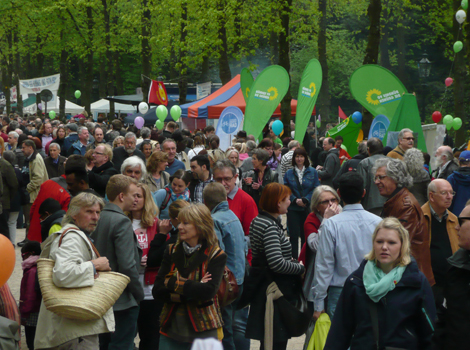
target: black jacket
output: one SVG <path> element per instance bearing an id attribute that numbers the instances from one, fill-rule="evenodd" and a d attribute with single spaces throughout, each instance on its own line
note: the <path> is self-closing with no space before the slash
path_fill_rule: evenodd
<path id="1" fill-rule="evenodd" d="M 45 165 L 48 175 L 49 179 L 50 179 L 61 176 L 61 175 L 65 174 L 65 162 L 67 158 L 63 156 L 59 155 L 59 159 L 57 164 L 54 164 L 53 159 L 50 157 L 46 157 L 44 160 Z"/>
<path id="2" fill-rule="evenodd" d="M 434 321 L 436 317 L 436 313 L 432 291 L 427 279 L 418 269 L 417 263 L 413 260 L 406 268 L 400 281 L 396 284 L 396 288 L 391 291 L 377 303 L 377 309 L 379 328 L 379 339 L 380 349 L 391 347 L 406 349 L 431 349 L 431 339 L 434 329 Z M 363 274 L 366 261 L 365 259 L 358 269 L 347 278 L 337 306 L 324 349 L 329 350 L 333 349 L 370 350 L 376 349 L 369 306 L 371 299 L 367 296 L 363 282 Z"/>
<path id="3" fill-rule="evenodd" d="M 347 172 L 352 171 L 356 172 L 359 164 L 362 160 L 366 158 L 366 156 L 362 154 L 357 154 L 351 159 L 344 162 L 339 171 L 336 175 L 333 180 L 333 185 L 335 189 L 339 189 L 339 179 L 343 174 Z"/>
<path id="4" fill-rule="evenodd" d="M 455 252 L 453 256 L 447 260 L 451 266 L 446 276 L 447 278 L 444 293 L 447 308 L 444 314 L 439 316 L 439 321 L 436 332 L 439 336 L 435 339 L 439 349 L 465 350 L 469 349 L 468 332 L 470 325 L 470 252 L 462 248 Z"/>
<path id="5" fill-rule="evenodd" d="M 100 196 L 104 198 L 106 194 L 106 187 L 110 177 L 120 173 L 114 168 L 113 163 L 109 161 L 99 167 L 94 166 L 92 170 L 88 172 L 89 187 L 95 190 Z"/>
<path id="6" fill-rule="evenodd" d="M 56 224 L 61 224 L 63 218 L 66 212 L 64 210 L 60 210 L 52 214 L 43 221 L 41 223 L 41 232 L 42 242 L 44 242 L 49 236 L 49 232 L 52 226 Z"/>
<path id="7" fill-rule="evenodd" d="M 142 152 L 137 149 L 135 149 L 132 155 L 129 155 L 126 151 L 124 147 L 125 146 L 121 146 L 116 148 L 113 150 L 113 160 L 114 168 L 119 172 L 117 173 L 121 173 L 121 166 L 124 161 L 128 158 L 132 156 L 137 156 L 143 160 L 144 164 L 146 164 L 146 160 L 145 156 Z"/>

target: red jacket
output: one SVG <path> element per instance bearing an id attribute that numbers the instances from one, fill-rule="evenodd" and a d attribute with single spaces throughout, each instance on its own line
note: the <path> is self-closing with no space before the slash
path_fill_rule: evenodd
<path id="1" fill-rule="evenodd" d="M 67 185 L 65 181 L 65 174 L 60 177 L 58 177 L 48 180 L 41 185 L 38 195 L 31 207 L 30 214 L 30 226 L 28 234 L 28 239 L 31 240 L 41 242 L 41 228 L 39 214 L 39 208 L 45 199 L 52 198 L 56 200 L 60 203 L 62 210 L 67 211 L 71 198 L 70 194 L 67 190 Z"/>
<path id="2" fill-rule="evenodd" d="M 315 212 L 313 212 L 308 215 L 306 220 L 304 224 L 304 228 L 305 242 L 303 246 L 302 247 L 298 260 L 304 263 L 304 266 L 307 266 L 309 257 L 308 250 L 309 249 L 307 245 L 308 237 L 312 232 L 318 233 L 318 228 L 320 227 L 321 223 L 317 216 L 316 216 Z"/>

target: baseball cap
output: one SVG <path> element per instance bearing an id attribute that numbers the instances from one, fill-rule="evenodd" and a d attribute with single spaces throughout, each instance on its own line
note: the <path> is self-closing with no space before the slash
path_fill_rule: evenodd
<path id="1" fill-rule="evenodd" d="M 462 152 L 461 153 L 459 157 L 459 160 L 468 161 L 470 161 L 470 151 L 467 150 Z"/>

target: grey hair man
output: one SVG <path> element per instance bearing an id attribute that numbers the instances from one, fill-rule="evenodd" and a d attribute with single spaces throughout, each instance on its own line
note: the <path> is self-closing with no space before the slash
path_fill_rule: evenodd
<path id="1" fill-rule="evenodd" d="M 430 245 L 431 265 L 436 284 L 432 288 L 437 309 L 442 309 L 443 301 L 443 292 L 446 281 L 446 276 L 449 266 L 447 260 L 459 249 L 458 240 L 458 233 L 456 228 L 458 225 L 458 220 L 456 216 L 448 210 L 452 203 L 454 192 L 451 185 L 447 180 L 441 179 L 437 179 L 429 183 L 428 188 L 428 195 L 429 201 L 422 206 L 423 213 L 428 225 L 428 232 L 430 239 Z"/>
<path id="2" fill-rule="evenodd" d="M 121 174 L 128 176 L 135 179 L 135 180 L 140 181 L 145 177 L 147 173 L 145 164 L 140 158 L 136 156 L 133 156 L 128 158 L 122 163 L 121 168 Z"/>
<path id="3" fill-rule="evenodd" d="M 101 197 L 105 197 L 106 193 L 105 190 L 108 182 L 111 176 L 118 174 L 118 171 L 114 167 L 112 163 L 113 152 L 110 146 L 102 143 L 97 145 L 93 152 L 94 166 L 90 169 L 89 167 L 87 170 L 90 188 L 94 189 Z M 126 161 L 131 158 L 130 156 Z"/>
<path id="4" fill-rule="evenodd" d="M 378 159 L 387 158 L 383 154 L 383 144 L 381 140 L 377 138 L 370 138 L 367 142 L 367 150 L 369 157 L 361 161 L 357 167 L 357 171 L 362 177 L 364 181 L 364 186 L 366 193 L 362 201 L 364 208 L 373 214 L 380 215 L 384 204 L 387 199 L 379 194 L 378 187 L 374 185 L 375 173 L 371 170 Z"/>
<path id="5" fill-rule="evenodd" d="M 454 171 L 458 170 L 459 166 L 455 161 L 451 147 L 447 146 L 440 146 L 437 150 L 435 154 L 435 158 L 432 163 L 432 176 L 435 178 L 447 179 Z"/>
<path id="6" fill-rule="evenodd" d="M 411 251 L 417 262 L 420 269 L 427 278 L 432 287 L 435 283 L 431 265 L 430 247 L 430 240 L 427 223 L 420 205 L 414 196 L 408 189 L 413 183 L 413 178 L 408 174 L 405 163 L 400 160 L 389 157 L 377 160 L 372 171 L 375 173 L 375 183 L 381 195 L 387 198 L 381 216 L 384 218 L 391 216 L 395 217 L 401 221 L 405 229 L 410 233 Z"/>
<path id="7" fill-rule="evenodd" d="M 68 210 L 62 222 L 62 229 L 56 233 L 52 234 L 45 242 L 41 257 L 51 259 L 55 261 L 52 278 L 55 285 L 64 288 L 77 288 L 92 287 L 99 271 L 111 271 L 107 257 L 101 252 L 104 256 L 99 257 L 94 251 L 90 236 L 97 226 L 104 203 L 102 199 L 90 193 L 82 193 L 72 199 Z M 115 331 L 113 309 L 109 309 L 101 318 L 85 321 L 61 317 L 48 310 L 42 300 L 41 304 L 34 346 L 37 349 L 99 349 L 99 339 L 98 334 L 111 332 Z"/>
<path id="8" fill-rule="evenodd" d="M 68 155 L 77 154 L 84 156 L 86 152 L 89 141 L 89 131 L 86 127 L 82 126 L 78 128 L 78 140 L 73 143 L 71 147 L 67 150 Z M 65 140 L 64 143 L 65 145 Z"/>
<path id="9" fill-rule="evenodd" d="M 407 150 L 413 147 L 415 138 L 414 140 L 413 132 L 411 129 L 405 128 L 400 131 L 398 135 L 398 144 L 396 148 L 391 151 L 387 154 L 388 157 L 396 159 L 403 160 L 404 155 Z"/>
<path id="10" fill-rule="evenodd" d="M 49 156 L 44 159 L 44 161 L 47 171 L 49 179 L 57 177 L 63 175 L 65 172 L 65 165 L 66 157 L 60 156 L 61 149 L 60 145 L 56 143 L 52 142 L 49 147 Z"/>
<path id="11" fill-rule="evenodd" d="M 145 163 L 146 159 L 144 154 L 140 150 L 136 149 L 136 136 L 133 132 L 129 132 L 125 135 L 124 146 L 118 147 L 113 150 L 113 161 L 115 169 L 120 172 L 122 164 L 126 159 L 132 156 L 136 156 L 140 158 Z"/>
<path id="12" fill-rule="evenodd" d="M 288 143 L 288 147 L 289 151 L 281 158 L 281 176 L 284 180 L 284 176 L 288 170 L 293 168 L 292 161 L 293 154 L 295 150 L 296 149 L 300 147 L 300 145 L 299 141 L 293 140 Z"/>

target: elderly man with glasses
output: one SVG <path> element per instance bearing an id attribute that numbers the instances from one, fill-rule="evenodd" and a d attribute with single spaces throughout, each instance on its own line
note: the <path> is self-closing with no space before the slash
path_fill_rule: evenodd
<path id="1" fill-rule="evenodd" d="M 443 299 L 443 288 L 445 284 L 446 274 L 450 266 L 447 261 L 459 248 L 458 243 L 457 226 L 458 220 L 456 216 L 448 210 L 455 194 L 449 182 L 443 179 L 437 179 L 428 184 L 428 202 L 421 207 L 428 225 L 428 232 L 430 239 L 430 246 L 431 264 L 436 284 L 432 287 L 437 310 L 442 309 Z"/>
<path id="2" fill-rule="evenodd" d="M 375 184 L 379 191 L 380 195 L 387 198 L 381 216 L 384 218 L 391 216 L 396 217 L 409 232 L 411 244 L 411 253 L 416 260 L 420 269 L 426 276 L 432 287 L 435 283 L 431 265 L 430 240 L 427 223 L 420 205 L 414 196 L 407 188 L 413 185 L 413 178 L 408 174 L 405 163 L 397 159 L 387 157 L 382 159 L 377 160 L 372 170 L 375 175 Z"/>
<path id="3" fill-rule="evenodd" d="M 405 128 L 400 131 L 398 135 L 398 146 L 387 154 L 388 157 L 396 159 L 403 160 L 405 152 L 409 149 L 413 147 L 415 139 L 413 135 L 413 131 L 409 129 Z"/>
<path id="4" fill-rule="evenodd" d="M 107 184 L 110 178 L 114 175 L 118 174 L 118 172 L 114 167 L 112 161 L 113 156 L 113 152 L 110 146 L 106 144 L 101 143 L 96 146 L 93 153 L 93 162 L 94 166 L 92 168 L 88 167 L 87 170 L 89 182 L 89 187 L 95 190 L 100 196 L 104 198 Z"/>

